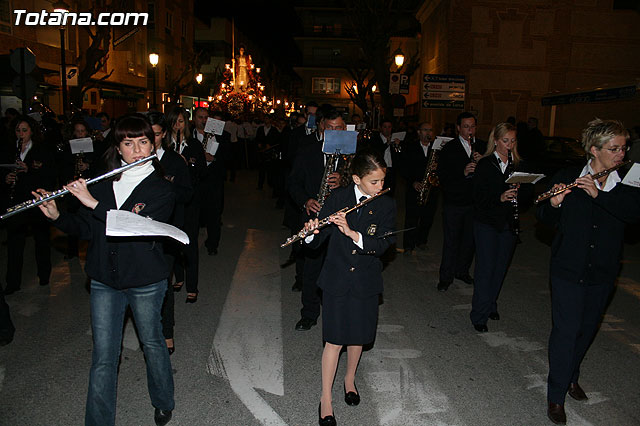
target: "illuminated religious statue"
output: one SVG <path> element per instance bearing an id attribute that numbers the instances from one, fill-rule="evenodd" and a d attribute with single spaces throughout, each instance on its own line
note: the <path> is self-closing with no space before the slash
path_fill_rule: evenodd
<path id="1" fill-rule="evenodd" d="M 249 84 L 249 77 L 248 70 L 251 66 L 251 55 L 245 55 L 245 50 L 242 45 L 239 49 L 239 54 L 235 56 L 235 67 L 234 86 L 234 90 L 239 91 L 244 91 Z"/>

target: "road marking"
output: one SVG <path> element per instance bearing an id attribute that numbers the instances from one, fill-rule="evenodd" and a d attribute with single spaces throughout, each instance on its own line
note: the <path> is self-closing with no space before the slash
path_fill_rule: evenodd
<path id="1" fill-rule="evenodd" d="M 380 320 L 374 349 L 364 353 L 361 360 L 361 369 L 364 373 L 365 382 L 372 393 L 371 398 L 377 410 L 380 426 L 430 425 L 446 426 L 450 424 L 463 424 L 450 409 L 449 398 L 435 386 L 437 381 L 424 366 L 421 351 L 411 348 L 412 342 L 404 332 L 404 327 L 384 324 L 384 307 L 381 307 Z"/>
<path id="2" fill-rule="evenodd" d="M 282 239 L 279 233 L 248 229 L 244 248 L 239 258 L 233 278 L 214 338 L 206 369 L 211 374 L 228 380 L 233 391 L 254 416 L 262 425 L 281 426 L 287 424 L 258 393 L 256 388 L 280 396 L 284 395 L 281 305 L 281 283 L 278 253 L 276 248 Z"/>
<path id="3" fill-rule="evenodd" d="M 537 351 L 545 348 L 546 347 L 537 342 L 529 342 L 523 337 L 510 337 L 504 332 L 490 332 L 488 333 L 483 333 L 479 335 L 489 346 L 494 347 L 506 346 L 510 349 L 515 351 L 528 352 Z"/>

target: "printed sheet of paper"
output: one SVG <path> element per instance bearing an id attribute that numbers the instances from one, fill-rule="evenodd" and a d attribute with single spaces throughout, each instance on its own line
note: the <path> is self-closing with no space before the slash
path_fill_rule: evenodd
<path id="1" fill-rule="evenodd" d="M 398 132 L 392 133 L 391 138 L 392 142 L 395 139 L 397 139 L 403 142 L 406 136 L 406 132 L 404 131 L 402 132 Z"/>
<path id="2" fill-rule="evenodd" d="M 71 149 L 72 154 L 88 153 L 94 151 L 93 146 L 93 142 L 91 138 L 87 137 L 88 138 L 70 139 L 69 142 Z"/>
<path id="3" fill-rule="evenodd" d="M 625 177 L 622 181 L 622 183 L 631 186 L 635 187 L 640 188 L 640 163 L 634 163 L 630 170 L 627 173 Z"/>
<path id="4" fill-rule="evenodd" d="M 453 139 L 453 138 L 450 137 L 438 136 L 433 143 L 432 147 L 434 150 L 438 150 L 442 148 L 446 143 Z"/>
<path id="5" fill-rule="evenodd" d="M 521 172 L 513 172 L 505 182 L 510 184 L 515 183 L 532 183 L 534 184 L 546 176 L 543 174 L 533 174 Z"/>
<path id="6" fill-rule="evenodd" d="M 205 125 L 204 132 L 207 133 L 212 133 L 215 135 L 222 135 L 224 130 L 225 122 L 220 120 L 214 119 L 210 117 L 209 117 Z"/>
<path id="7" fill-rule="evenodd" d="M 171 225 L 153 220 L 149 218 L 128 211 L 120 210 L 110 210 L 107 212 L 106 229 L 106 235 L 116 237 L 131 237 L 154 236 L 163 236 L 175 239 L 183 244 L 189 244 L 189 238 L 185 232 Z"/>
<path id="8" fill-rule="evenodd" d="M 346 130 L 349 131 L 355 131 L 356 129 L 356 125 L 354 124 L 347 124 L 346 126 Z"/>
<path id="9" fill-rule="evenodd" d="M 324 153 L 331 154 L 338 152 L 345 155 L 354 154 L 356 150 L 358 132 L 354 131 L 332 130 L 325 130 L 324 135 L 324 140 L 322 150 Z"/>
<path id="10" fill-rule="evenodd" d="M 206 151 L 205 149 L 206 153 L 207 153 L 211 155 L 215 155 L 217 151 L 220 144 L 214 138 L 210 138 L 207 142 Z"/>

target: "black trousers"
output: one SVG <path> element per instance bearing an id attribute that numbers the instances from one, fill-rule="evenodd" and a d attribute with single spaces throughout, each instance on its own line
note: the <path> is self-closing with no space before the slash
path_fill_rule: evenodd
<path id="1" fill-rule="evenodd" d="M 52 268 L 51 261 L 50 236 L 50 225 L 42 213 L 37 209 L 21 213 L 10 218 L 6 221 L 8 244 L 6 283 L 6 289 L 12 289 L 16 290 L 20 288 L 22 283 L 22 274 L 24 259 L 24 248 L 29 227 L 32 231 L 35 243 L 35 253 L 37 269 L 37 274 L 41 284 L 45 284 L 49 283 Z"/>
<path id="2" fill-rule="evenodd" d="M 552 311 L 553 325 L 549 341 L 549 355 L 548 400 L 553 403 L 564 404 L 567 391 L 570 384 L 578 382 L 581 362 L 595 336 L 610 295 L 614 287 L 614 282 L 589 286 L 578 283 L 577 279 L 569 281 L 555 276 L 551 276 L 552 294 Z"/>
<path id="3" fill-rule="evenodd" d="M 301 317 L 316 320 L 320 314 L 320 307 L 321 303 L 320 290 L 317 286 L 317 282 L 322 268 L 326 252 L 326 243 L 319 248 L 314 250 L 304 247 L 304 251 L 305 257 L 304 262 L 303 281 L 303 285 L 301 297 L 302 302 Z"/>
<path id="4" fill-rule="evenodd" d="M 501 230 L 489 225 L 475 221 L 473 231 L 475 239 L 476 257 L 474 276 L 474 290 L 470 317 L 472 324 L 486 325 L 490 312 L 497 312 L 497 300 L 513 254 L 517 238 L 508 226 Z"/>
<path id="5" fill-rule="evenodd" d="M 209 179 L 203 183 L 202 192 L 202 209 L 201 213 L 207 230 L 207 238 L 205 241 L 205 245 L 208 250 L 218 249 L 221 235 L 221 219 L 224 202 L 224 182 L 222 177 L 219 178 L 215 177 Z"/>
<path id="6" fill-rule="evenodd" d="M 439 192 L 436 188 L 432 188 L 426 204 L 422 206 L 418 206 L 417 199 L 418 193 L 411 187 L 407 187 L 405 198 L 405 217 L 404 228 L 416 227 L 416 229 L 404 232 L 403 247 L 406 250 L 414 249 L 416 245 L 426 244 L 428 240 L 428 235 L 434 219 L 438 203 Z"/>
<path id="7" fill-rule="evenodd" d="M 9 307 L 5 301 L 4 297 L 4 293 L 0 289 L 0 342 L 4 342 L 8 343 L 14 338 L 15 328 L 11 320 Z"/>
<path id="8" fill-rule="evenodd" d="M 473 218 L 473 208 L 471 205 L 467 206 L 460 206 L 448 204 L 444 204 L 443 209 L 443 243 L 442 256 L 439 274 L 439 278 L 441 282 L 452 282 L 455 276 L 468 274 L 474 255 Z"/>
<path id="9" fill-rule="evenodd" d="M 198 243 L 199 227 L 200 205 L 199 200 L 195 199 L 185 206 L 185 210 L 184 225 L 183 229 L 191 241 L 186 245 L 182 245 L 181 255 L 175 264 L 174 270 L 176 282 L 185 282 L 187 292 L 192 293 L 198 293 L 199 253 L 199 241 Z"/>

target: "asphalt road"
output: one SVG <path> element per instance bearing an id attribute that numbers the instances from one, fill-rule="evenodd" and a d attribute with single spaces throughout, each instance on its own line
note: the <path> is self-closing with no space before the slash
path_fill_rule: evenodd
<path id="1" fill-rule="evenodd" d="M 500 321 L 489 321 L 489 333 L 476 334 L 469 320 L 472 287 L 456 280 L 447 293 L 436 292 L 441 244 L 440 214 L 436 220 L 427 250 L 407 255 L 399 252 L 384 271 L 385 291 L 375 345 L 363 354 L 356 381 L 363 401 L 357 408 L 343 403 L 342 384 L 346 358 L 342 356 L 334 388 L 334 412 L 340 425 L 549 425 L 546 415 L 547 341 L 551 325 L 548 262 L 549 258 L 548 235 L 535 225 L 531 210 L 523 215 L 523 232 L 499 300 Z M 170 425 L 317 425 L 317 407 L 320 395 L 321 326 L 302 333 L 293 329 L 299 317 L 300 293 L 291 292 L 295 267 L 281 268 L 290 252 L 277 246 L 288 234 L 281 226 L 282 210 L 276 210 L 269 192 L 255 190 L 256 174 L 243 172 L 236 183 L 227 182 L 223 232 L 219 255 L 210 257 L 202 247 L 200 296 L 197 304 L 184 304 L 185 292 L 176 293 L 176 351 L 171 358 L 174 371 L 176 408 Z M 0 349 L 0 425 L 82 425 L 91 354 L 88 295 L 83 270 L 84 258 L 63 261 L 64 237 L 55 232 L 54 269 L 50 287 L 41 288 L 36 279 L 32 240 L 27 244 L 23 290 L 7 297 L 17 331 L 13 343 Z M 581 383 L 590 400 L 583 404 L 567 399 L 568 425 L 640 425 L 640 317 L 637 312 L 640 295 L 640 243 L 626 244 L 623 269 L 600 330 L 582 365 Z M 143 355 L 130 320 L 125 328 L 119 378 L 117 424 L 122 425 L 153 425 L 153 409 L 148 397 Z M 0 247 L 0 278 L 5 276 L 6 247 Z"/>

